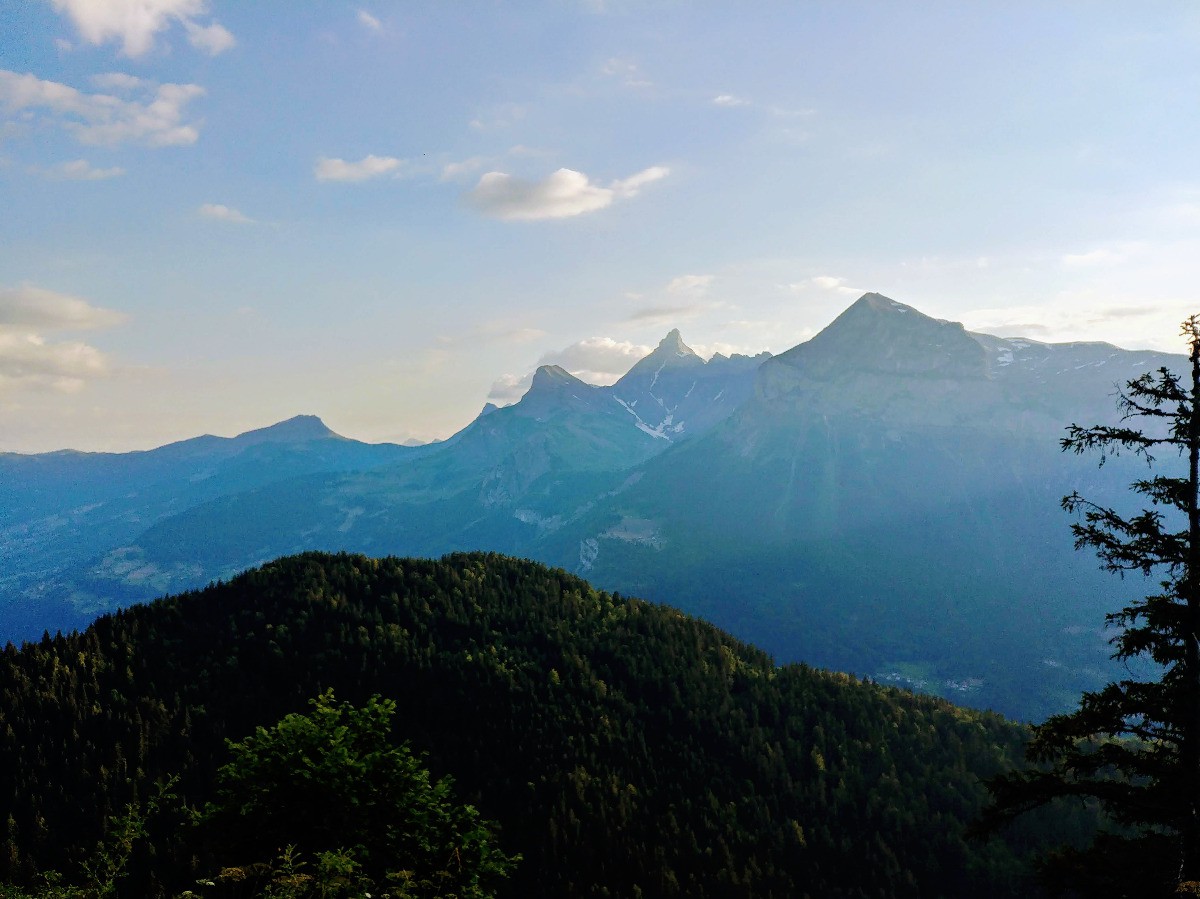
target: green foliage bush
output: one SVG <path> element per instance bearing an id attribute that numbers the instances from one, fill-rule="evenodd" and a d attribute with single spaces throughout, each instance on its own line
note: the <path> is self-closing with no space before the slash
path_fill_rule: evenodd
<path id="1" fill-rule="evenodd" d="M 473 806 L 456 804 L 448 776 L 435 781 L 407 744 L 393 745 L 390 737 L 396 702 L 373 695 L 362 708 L 335 703 L 332 689 L 312 700 L 310 714 L 289 714 L 270 728 L 261 727 L 243 740 L 229 745 L 234 758 L 219 770 L 217 794 L 202 815 L 201 824 L 221 846 L 220 855 L 244 870 L 278 855 L 279 869 L 271 874 L 267 895 L 277 894 L 288 882 L 325 884 L 325 891 L 352 889 L 381 895 L 486 899 L 516 860 L 499 851 L 489 827 Z M 301 872 L 301 865 L 315 870 L 315 875 Z"/>

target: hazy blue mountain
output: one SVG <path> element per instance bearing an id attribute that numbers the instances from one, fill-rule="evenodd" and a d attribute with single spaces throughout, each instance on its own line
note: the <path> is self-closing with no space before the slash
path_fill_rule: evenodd
<path id="1" fill-rule="evenodd" d="M 1105 502 L 1125 502 L 1125 485 L 1146 470 L 1123 458 L 1104 466 L 1059 453 L 1064 426 L 1114 419 L 1113 387 L 1147 369 L 1181 364 L 1183 358 L 1092 343 L 1054 344 L 977 335 L 876 294 L 867 294 L 812 339 L 774 358 L 700 359 L 674 332 L 612 387 L 592 387 L 554 366 L 540 368 L 527 395 L 512 407 L 488 407 L 462 432 L 403 461 L 346 471 L 329 469 L 217 495 L 150 521 L 131 537 L 93 541 L 24 593 L 22 598 L 89 610 L 201 585 L 284 554 L 313 549 L 434 556 L 460 549 L 488 549 L 534 558 L 584 574 L 602 586 L 681 606 L 767 648 L 783 661 L 803 660 L 923 689 L 1027 718 L 1067 707 L 1080 690 L 1110 676 L 1102 613 L 1116 604 L 1119 590 L 1143 590 L 1136 578 L 1120 583 L 1097 571 L 1092 558 L 1074 552 L 1060 497 L 1074 489 Z"/>
<path id="2" fill-rule="evenodd" d="M 686 607 L 778 654 L 906 684 L 1031 718 L 1066 706 L 1080 689 L 1108 676 L 1102 618 L 1121 590 L 1143 590 L 1140 577 L 1118 581 L 1098 571 L 1092 556 L 1075 553 L 1059 499 L 1074 489 L 1106 502 L 1124 502 L 1124 485 L 1145 472 L 1144 464 L 1118 458 L 1105 465 L 1059 453 L 1064 425 L 1114 420 L 1113 383 L 1183 358 L 1093 344 L 1045 344 L 975 335 L 877 295 L 866 295 L 815 338 L 763 364 L 754 397 L 706 435 L 640 467 L 638 481 L 597 509 L 568 540 L 580 540 L 579 570 L 604 585 L 652 598 L 691 597 Z"/>
<path id="3" fill-rule="evenodd" d="M 0 602 L 4 603 L 0 639 L 41 634 L 42 628 L 84 625 L 96 612 L 113 606 L 106 596 L 89 597 L 61 584 L 61 573 L 103 553 L 117 550 L 111 561 L 138 596 L 158 594 L 177 581 L 203 575 L 194 565 L 184 565 L 169 577 L 135 564 L 122 564 L 120 550 L 159 521 L 213 499 L 314 473 L 360 470 L 419 457 L 429 449 L 357 442 L 337 435 L 314 416 L 304 415 L 230 438 L 207 435 L 146 451 L 123 453 L 90 453 L 64 451 L 42 454 L 0 454 Z"/>
<path id="4" fill-rule="evenodd" d="M 44 627 L 77 626 L 102 609 L 204 584 L 290 551 L 351 548 L 438 555 L 450 549 L 483 546 L 519 551 L 531 537 L 589 511 L 597 497 L 619 486 L 637 465 L 714 425 L 751 392 L 757 365 L 767 356 L 700 359 L 672 332 L 657 350 L 612 388 L 588 385 L 557 366 L 540 367 L 522 401 L 502 409 L 488 404 L 474 422 L 448 440 L 420 447 L 370 446 L 339 438 L 313 417 L 301 417 L 229 440 L 206 436 L 144 453 L 0 456 L 4 510 L 0 517 L 0 560 L 8 563 L 0 589 L 9 613 L 0 624 L 0 640 L 38 636 Z M 670 414 L 677 426 L 668 437 L 650 432 Z M 676 351 L 690 357 L 686 381 Z M 640 403 L 647 419 L 629 412 Z"/>
<path id="5" fill-rule="evenodd" d="M 609 391 L 632 418 L 636 427 L 652 437 L 670 442 L 677 442 L 703 433 L 730 414 L 753 393 L 754 373 L 769 354 L 763 353 L 753 357 L 738 355 L 732 357 L 716 354 L 706 362 L 683 342 L 679 330 L 672 330 L 652 353 L 635 364 Z"/>

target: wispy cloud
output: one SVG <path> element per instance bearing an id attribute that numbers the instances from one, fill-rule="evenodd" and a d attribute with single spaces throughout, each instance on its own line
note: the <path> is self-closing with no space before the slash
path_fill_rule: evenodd
<path id="1" fill-rule="evenodd" d="M 1132 306 L 1099 305 L 1070 308 L 1028 304 L 970 310 L 962 316 L 965 325 L 973 331 L 1007 337 L 1032 337 L 1048 341 L 1096 339 L 1096 332 L 1117 326 L 1134 324 L 1129 320 L 1164 315 L 1171 316 L 1174 311 L 1154 303 Z"/>
<path id="2" fill-rule="evenodd" d="M 43 330 L 89 330 L 108 327 L 124 322 L 127 316 L 116 311 L 94 306 L 85 300 L 77 297 L 30 285 L 22 285 L 17 287 L 0 287 L 0 328 Z"/>
<path id="3" fill-rule="evenodd" d="M 376 17 L 365 10 L 359 9 L 357 12 L 357 19 L 360 24 L 371 32 L 378 33 L 382 32 L 383 28 L 382 22 Z"/>
<path id="4" fill-rule="evenodd" d="M 216 21 L 204 24 L 196 20 L 208 14 L 208 0 L 51 0 L 53 7 L 71 20 L 82 39 L 93 46 L 112 41 L 121 42 L 123 54 L 130 57 L 139 57 L 154 49 L 158 35 L 175 23 L 180 23 L 185 29 L 192 45 L 211 55 L 216 55 L 231 48 L 236 42 L 232 34 Z"/>
<path id="5" fill-rule="evenodd" d="M 666 177 L 670 171 L 664 167 L 652 167 L 627 178 L 614 181 L 607 187 L 595 184 L 583 173 L 562 167 L 540 181 L 529 181 L 496 171 L 485 173 L 474 189 L 467 194 L 468 201 L 482 213 L 500 219 L 514 221 L 530 221 L 571 217 L 606 208 L 616 200 L 635 196 L 643 186 Z"/>
<path id="6" fill-rule="evenodd" d="M 626 321 L 646 325 L 656 324 L 663 325 L 674 325 L 685 319 L 692 318 L 709 307 L 707 305 L 693 304 L 684 305 L 647 307 L 634 312 L 627 316 Z"/>
<path id="7" fill-rule="evenodd" d="M 1085 252 L 1074 254 L 1064 254 L 1061 258 L 1061 264 L 1068 269 L 1081 269 L 1114 265 L 1126 262 L 1141 249 L 1141 245 L 1135 242 L 1128 242 L 1103 246 Z"/>
<path id="8" fill-rule="evenodd" d="M 239 224 L 252 224 L 254 220 L 235 208 L 220 204 L 205 203 L 198 208 L 197 212 L 200 216 L 205 218 Z"/>
<path id="9" fill-rule="evenodd" d="M 470 120 L 469 125 L 472 129 L 483 132 L 494 131 L 507 128 L 526 117 L 527 110 L 523 105 L 512 103 L 505 103 L 494 107 Z"/>
<path id="10" fill-rule="evenodd" d="M 185 26 L 189 42 L 195 47 L 212 56 L 216 56 L 230 49 L 236 45 L 236 40 L 232 33 L 218 23 L 214 23 L 204 26 L 188 21 Z"/>
<path id="11" fill-rule="evenodd" d="M 444 165 L 440 177 L 442 181 L 454 180 L 473 173 L 489 163 L 487 157 L 476 156 L 457 162 L 451 162 Z"/>
<path id="12" fill-rule="evenodd" d="M 141 79 L 113 73 L 98 78 L 112 89 L 125 93 L 139 93 L 139 97 L 119 97 L 113 94 L 88 94 L 61 83 L 40 79 L 33 75 L 0 70 L 0 106 L 9 113 L 31 113 L 40 111 L 51 121 L 61 126 L 83 144 L 112 146 L 127 143 L 158 147 L 194 144 L 199 136 L 198 125 L 184 121 L 184 109 L 190 101 L 204 94 L 204 89 L 195 84 L 164 84 L 155 86 Z"/>
<path id="13" fill-rule="evenodd" d="M 486 398 L 490 401 L 503 405 L 517 401 L 528 391 L 532 383 L 532 372 L 522 376 L 511 374 L 504 374 L 494 381 Z"/>
<path id="14" fill-rule="evenodd" d="M 620 79 L 624 86 L 632 88 L 642 88 L 652 86 L 652 82 L 646 79 L 641 73 L 638 64 L 631 59 L 616 57 L 607 60 L 600 69 L 603 75 Z"/>
<path id="15" fill-rule="evenodd" d="M 688 274 L 673 278 L 666 286 L 667 293 L 676 295 L 699 296 L 706 293 L 714 280 L 714 276 L 710 274 Z"/>
<path id="16" fill-rule="evenodd" d="M 712 97 L 711 104 L 725 108 L 752 107 L 777 118 L 790 118 L 814 116 L 816 109 L 803 107 L 787 107 L 774 104 L 760 103 L 745 97 L 730 93 L 721 93 Z"/>
<path id="17" fill-rule="evenodd" d="M 787 286 L 792 293 L 802 293 L 815 291 L 832 292 L 846 297 L 859 296 L 866 292 L 862 289 L 847 285 L 847 278 L 825 275 L 811 277 L 805 281 L 795 282 Z"/>
<path id="18" fill-rule="evenodd" d="M 120 167 L 101 168 L 93 166 L 85 159 L 79 159 L 52 166 L 44 167 L 32 167 L 29 171 L 51 180 L 76 181 L 94 181 L 111 179 L 125 174 L 125 169 Z"/>
<path id="19" fill-rule="evenodd" d="M 369 155 L 356 162 L 349 162 L 343 159 L 322 157 L 318 159 L 314 167 L 314 175 L 318 181 L 359 182 L 376 178 L 388 174 L 399 174 L 405 161 L 398 158 Z"/>
<path id="20" fill-rule="evenodd" d="M 637 362 L 652 351 L 652 347 L 606 337 L 590 337 L 576 342 L 562 349 L 545 353 L 539 359 L 536 366 L 559 365 L 576 377 L 593 384 L 610 384 L 616 381 Z M 533 372 L 521 376 L 506 374 L 494 382 L 487 399 L 499 403 L 514 402 L 531 387 Z"/>
<path id="21" fill-rule="evenodd" d="M 703 313 L 727 305 L 707 298 L 716 276 L 711 274 L 685 274 L 674 277 L 663 286 L 648 292 L 627 292 L 625 297 L 636 302 L 646 301 L 650 305 L 644 305 L 627 315 L 623 321 L 643 326 L 650 325 L 661 325 L 674 326 L 685 320 L 694 318 Z"/>
<path id="22" fill-rule="evenodd" d="M 115 72 L 107 72 L 91 76 L 90 81 L 96 87 L 102 90 L 110 91 L 127 92 L 140 90 L 153 85 L 141 78 L 127 73 Z"/>
<path id="23" fill-rule="evenodd" d="M 671 171 L 666 167 L 662 166 L 654 166 L 641 171 L 630 177 L 612 182 L 612 189 L 617 197 L 626 198 L 636 196 L 642 187 L 667 177 Z"/>

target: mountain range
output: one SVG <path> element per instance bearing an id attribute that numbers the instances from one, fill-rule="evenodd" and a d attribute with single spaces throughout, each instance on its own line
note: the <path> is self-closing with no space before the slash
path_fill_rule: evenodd
<path id="1" fill-rule="evenodd" d="M 1141 589 L 1136 581 L 1114 582 L 1074 550 L 1059 499 L 1074 490 L 1107 504 L 1125 502 L 1125 485 L 1145 470 L 1120 457 L 1103 467 L 1059 453 L 1064 426 L 1114 421 L 1113 387 L 1148 370 L 1181 365 L 1182 357 L 1092 343 L 1053 344 L 975 334 L 877 294 L 866 294 L 815 337 L 777 356 L 699 358 L 675 331 L 611 387 L 589 385 L 554 365 L 538 369 L 528 393 L 515 405 L 489 408 L 447 441 L 424 447 L 373 446 L 339 438 L 314 419 L 302 418 L 228 440 L 206 437 L 139 454 L 0 455 L 0 596 L 5 612 L 0 640 L 36 637 L 46 628 L 80 626 L 101 610 L 221 579 L 281 555 L 312 549 L 426 556 L 480 548 L 533 558 L 585 575 L 600 586 L 680 606 L 764 647 L 781 661 L 801 660 L 935 693 L 1028 719 L 1059 711 L 1112 673 L 1102 621 L 1122 590 Z"/>

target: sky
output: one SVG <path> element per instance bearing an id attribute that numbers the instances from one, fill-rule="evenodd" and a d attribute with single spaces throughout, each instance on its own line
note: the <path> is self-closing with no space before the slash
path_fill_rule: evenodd
<path id="1" fill-rule="evenodd" d="M 781 352 L 814 335 L 864 291 L 875 291 L 977 331 L 1049 341 L 1103 340 L 1127 347 L 1182 351 L 1177 324 L 1200 305 L 1200 6 L 1192 2 L 677 2 L 590 0 L 335 3 L 268 0 L 0 0 L 0 451 L 139 450 L 204 433 L 230 435 L 307 412 L 339 432 L 368 442 L 441 439 L 467 424 L 486 402 L 513 402 L 538 364 L 556 363 L 595 383 L 610 383 L 675 327 L 700 354 Z"/>

